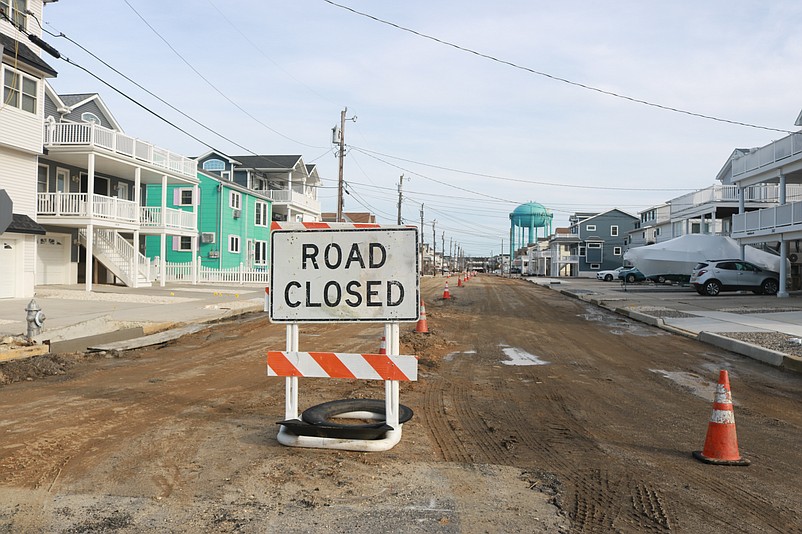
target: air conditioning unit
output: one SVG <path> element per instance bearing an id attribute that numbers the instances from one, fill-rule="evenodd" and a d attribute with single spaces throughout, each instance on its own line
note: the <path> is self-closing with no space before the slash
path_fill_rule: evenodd
<path id="1" fill-rule="evenodd" d="M 211 244 L 215 243 L 215 233 L 213 232 L 202 232 L 201 235 L 201 243 L 206 244 Z"/>
<path id="2" fill-rule="evenodd" d="M 239 209 L 234 209 L 232 213 L 233 214 L 233 218 L 237 219 L 240 218 L 241 214 L 241 210 Z"/>
<path id="3" fill-rule="evenodd" d="M 219 258 L 219 251 L 213 250 L 208 253 L 208 257 L 211 258 Z"/>

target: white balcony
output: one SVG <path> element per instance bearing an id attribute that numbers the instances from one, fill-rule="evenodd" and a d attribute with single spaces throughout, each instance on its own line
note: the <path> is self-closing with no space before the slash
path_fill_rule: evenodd
<path id="1" fill-rule="evenodd" d="M 770 168 L 781 162 L 785 164 L 786 161 L 797 160 L 802 156 L 802 133 L 794 133 L 786 137 L 743 155 L 732 159 L 732 176 L 735 177 L 764 168 Z"/>
<path id="2" fill-rule="evenodd" d="M 672 199 L 670 203 L 672 218 L 692 212 L 697 213 L 708 211 L 714 204 L 727 203 L 737 204 L 739 202 L 738 195 L 738 185 L 715 185 L 710 187 Z M 777 203 L 779 198 L 779 188 L 777 184 L 764 183 L 744 188 L 744 203 Z M 802 186 L 789 184 L 787 191 L 789 196 L 802 195 Z"/>
<path id="3" fill-rule="evenodd" d="M 277 204 L 286 204 L 316 213 L 320 213 L 320 202 L 316 199 L 302 193 L 286 189 L 279 190 L 259 190 L 258 192 L 265 195 Z"/>
<path id="4" fill-rule="evenodd" d="M 92 195 L 91 202 L 87 193 L 57 193 L 37 193 L 37 213 L 39 222 L 69 226 L 84 226 L 90 223 L 97 224 L 121 225 L 131 229 L 169 229 L 191 231 L 196 230 L 196 213 L 170 208 L 163 210 L 159 207 L 137 207 L 136 202 L 102 195 Z"/>
<path id="5" fill-rule="evenodd" d="M 753 237 L 768 236 L 777 233 L 798 231 L 802 230 L 802 202 L 794 202 L 779 206 L 733 215 L 732 222 L 732 238 L 739 239 Z"/>
<path id="6" fill-rule="evenodd" d="M 197 161 L 193 160 L 141 140 L 104 127 L 96 124 L 82 123 L 55 123 L 45 125 L 45 144 L 46 148 L 69 147 L 81 147 L 102 148 L 129 159 L 134 163 L 144 163 L 177 174 L 197 179 Z"/>

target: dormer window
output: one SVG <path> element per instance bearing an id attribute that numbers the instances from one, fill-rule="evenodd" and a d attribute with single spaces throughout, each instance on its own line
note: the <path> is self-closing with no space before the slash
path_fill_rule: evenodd
<path id="1" fill-rule="evenodd" d="M 81 120 L 84 122 L 101 125 L 101 121 L 99 117 L 95 114 L 91 112 L 85 112 L 81 114 Z"/>
<path id="2" fill-rule="evenodd" d="M 218 172 L 225 170 L 225 162 L 219 159 L 208 159 L 203 164 L 203 169 L 207 171 L 211 171 Z"/>

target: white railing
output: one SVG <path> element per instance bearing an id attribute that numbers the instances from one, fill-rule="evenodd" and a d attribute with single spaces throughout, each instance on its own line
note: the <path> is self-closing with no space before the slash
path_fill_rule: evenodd
<path id="1" fill-rule="evenodd" d="M 142 227 L 153 228 L 159 228 L 163 227 L 173 229 L 196 230 L 196 213 L 167 207 L 163 213 L 161 207 L 140 207 L 140 222 Z"/>
<path id="2" fill-rule="evenodd" d="M 735 214 L 732 218 L 732 238 L 745 237 L 749 232 L 773 233 L 779 228 L 785 228 L 797 225 L 802 225 L 802 202 L 794 202 L 775 207 L 752 211 L 741 214 Z"/>
<path id="3" fill-rule="evenodd" d="M 258 192 L 265 195 L 274 202 L 279 203 L 294 204 L 316 212 L 320 212 L 320 202 L 316 199 L 305 194 L 291 190 L 283 189 L 278 190 L 259 190 Z"/>
<path id="4" fill-rule="evenodd" d="M 202 283 L 221 283 L 252 284 L 262 284 L 267 285 L 269 281 L 269 271 L 267 267 L 254 266 L 247 269 L 242 262 L 237 267 L 225 268 L 206 267 L 201 264 L 201 258 L 198 256 L 197 267 L 197 282 Z M 192 283 L 192 262 L 165 262 L 165 282 L 179 282 Z M 158 271 L 158 257 L 155 264 Z"/>
<path id="5" fill-rule="evenodd" d="M 96 124 L 80 123 L 56 123 L 45 125 L 45 143 L 47 147 L 62 146 L 77 146 L 84 145 L 103 148 L 122 155 L 148 163 L 154 166 L 193 178 L 197 178 L 197 161 L 155 146 L 146 142 Z"/>
<path id="6" fill-rule="evenodd" d="M 121 236 L 116 231 L 96 228 L 93 234 L 93 255 L 103 255 L 108 267 L 130 287 L 136 287 L 140 279 L 152 281 L 150 265 L 150 260 L 142 254 L 129 242 Z M 79 229 L 79 239 L 86 245 L 86 229 Z"/>
<path id="7" fill-rule="evenodd" d="M 738 185 L 722 185 L 718 184 L 707 188 L 675 198 L 669 201 L 672 216 L 687 210 L 718 202 L 738 202 Z M 744 202 L 764 202 L 769 203 L 779 201 L 779 185 L 765 183 L 751 186 L 744 189 Z M 786 191 L 788 195 L 802 194 L 802 187 L 797 184 L 788 184 Z"/>
<path id="8" fill-rule="evenodd" d="M 81 217 L 91 217 L 115 221 L 136 223 L 137 219 L 137 210 L 135 202 L 118 198 L 95 194 L 91 196 L 92 202 L 88 202 L 88 195 L 84 193 L 37 193 L 37 215 L 43 215 Z"/>
<path id="9" fill-rule="evenodd" d="M 732 177 L 756 170 L 763 167 L 775 164 L 780 161 L 791 156 L 802 153 L 802 133 L 795 133 L 755 150 L 741 156 L 734 157 L 732 160 Z"/>

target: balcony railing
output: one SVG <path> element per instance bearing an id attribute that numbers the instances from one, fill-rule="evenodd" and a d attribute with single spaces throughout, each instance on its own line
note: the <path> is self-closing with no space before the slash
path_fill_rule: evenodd
<path id="1" fill-rule="evenodd" d="M 671 200 L 670 203 L 672 216 L 687 210 L 704 206 L 706 204 L 725 202 L 738 202 L 738 185 L 715 185 L 705 189 L 684 195 Z M 757 203 L 755 202 L 775 203 L 779 201 L 779 185 L 765 183 L 744 188 L 744 202 Z M 795 184 L 788 184 L 786 191 L 789 197 L 802 194 L 802 186 Z"/>
<path id="2" fill-rule="evenodd" d="M 80 123 L 57 123 L 45 125 L 45 143 L 46 147 L 67 146 L 87 146 L 103 148 L 124 156 L 179 174 L 193 178 L 197 178 L 197 164 L 195 160 L 179 155 L 136 138 L 131 137 L 96 124 Z"/>
<path id="3" fill-rule="evenodd" d="M 92 195 L 92 201 L 88 203 L 88 195 L 84 193 L 57 193 L 39 193 L 37 197 L 37 215 L 42 216 L 81 218 L 92 219 L 100 219 L 111 222 L 119 222 L 137 224 L 144 228 L 162 228 L 188 230 L 196 230 L 195 213 L 167 207 L 163 213 L 161 207 L 137 207 L 136 202 L 100 195 Z"/>
<path id="4" fill-rule="evenodd" d="M 143 228 L 159 228 L 163 227 L 173 229 L 193 230 L 196 229 L 195 220 L 195 213 L 187 211 L 170 208 L 165 208 L 164 213 L 160 207 L 142 207 L 140 210 L 141 217 L 140 221 Z"/>
<path id="5" fill-rule="evenodd" d="M 795 226 L 802 226 L 802 202 L 794 202 L 779 206 L 733 215 L 732 220 L 732 237 L 737 238 L 758 233 L 763 234 L 774 233 L 779 230 L 789 230 Z"/>
<path id="6" fill-rule="evenodd" d="M 259 190 L 258 192 L 263 194 L 276 203 L 289 204 L 293 204 L 315 212 L 320 212 L 320 202 L 317 200 L 305 194 L 286 189 L 281 189 L 279 190 Z"/>
<path id="7" fill-rule="evenodd" d="M 732 176 L 735 177 L 764 167 L 773 165 L 780 161 L 797 154 L 802 154 L 802 133 L 795 133 L 773 142 L 765 146 L 738 157 L 733 158 L 732 163 Z"/>

